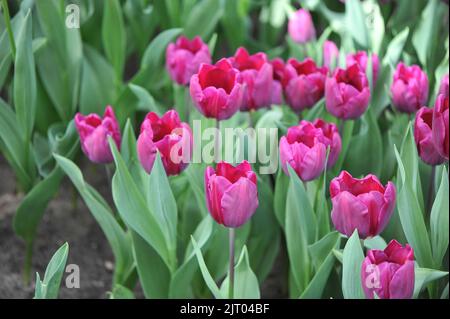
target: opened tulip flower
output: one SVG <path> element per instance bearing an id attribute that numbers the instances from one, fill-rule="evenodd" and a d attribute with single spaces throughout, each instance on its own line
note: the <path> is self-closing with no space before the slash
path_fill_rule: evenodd
<path id="1" fill-rule="evenodd" d="M 222 59 L 214 65 L 204 64 L 201 65 L 198 73 L 193 75 L 190 82 L 190 94 L 196 108 L 205 116 L 209 118 L 214 118 L 218 120 L 224 120 L 229 118 L 235 114 L 241 106 L 243 94 L 242 81 L 240 73 L 237 69 L 235 69 L 227 59 Z"/>
<path id="2" fill-rule="evenodd" d="M 375 295 L 381 299 L 411 299 L 413 296 L 415 280 L 414 255 L 413 249 L 407 244 L 404 247 L 395 240 L 392 240 L 384 250 L 369 250 L 362 264 L 361 271 L 361 280 L 365 296 L 369 299 L 374 299 Z"/>
<path id="3" fill-rule="evenodd" d="M 328 123 L 321 119 L 316 119 L 313 123 L 314 126 L 322 131 L 322 134 L 320 134 L 320 131 L 318 135 L 322 143 L 323 143 L 330 148 L 330 151 L 328 159 L 327 166 L 329 168 L 333 167 L 337 160 L 341 150 L 342 144 L 340 135 L 337 126 L 333 123 Z"/>
<path id="4" fill-rule="evenodd" d="M 250 55 L 246 49 L 241 47 L 236 52 L 234 56 L 229 59 L 234 68 L 240 71 L 244 89 L 242 103 L 240 110 L 243 111 L 255 110 L 261 108 L 270 106 L 272 102 L 273 76 L 273 70 L 272 66 L 268 60 L 266 54 L 261 52 L 253 55 Z"/>
<path id="5" fill-rule="evenodd" d="M 208 46 L 204 43 L 200 37 L 198 36 L 191 40 L 184 36 L 182 36 L 177 39 L 176 43 L 169 44 L 166 51 L 166 67 L 173 81 L 181 85 L 188 85 L 192 75 L 198 72 L 199 68 L 202 63 L 211 64 L 211 57 Z"/>
<path id="6" fill-rule="evenodd" d="M 205 190 L 208 210 L 216 222 L 230 228 L 236 228 L 241 226 L 247 222 L 255 212 L 258 205 L 257 178 L 250 165 L 247 161 L 244 161 L 235 167 L 225 162 L 218 163 L 216 169 L 208 167 L 205 172 Z"/>
<path id="7" fill-rule="evenodd" d="M 421 159 L 426 163 L 433 166 L 441 164 L 445 162 L 445 158 L 439 153 L 433 138 L 433 109 L 423 106 L 416 114 L 414 128 L 414 137 L 416 144 L 418 153 Z M 445 134 L 445 130 L 443 131 L 439 132 Z M 436 136 L 441 135 L 437 133 Z"/>
<path id="8" fill-rule="evenodd" d="M 395 71 L 391 88 L 392 101 L 395 107 L 400 111 L 406 113 L 414 113 L 427 103 L 429 86 L 428 83 L 428 79 L 426 74 L 418 65 L 407 66 L 402 63 L 399 63 Z"/>
<path id="9" fill-rule="evenodd" d="M 290 17 L 288 25 L 288 31 L 290 36 L 295 42 L 300 43 L 304 43 L 309 42 L 315 39 L 316 33 L 313 21 L 311 15 L 308 10 L 300 9 Z"/>
<path id="10" fill-rule="evenodd" d="M 279 105 L 283 103 L 283 80 L 285 73 L 285 65 L 284 61 L 280 58 L 276 58 L 271 61 L 270 62 L 272 66 L 273 71 L 273 75 L 272 98 L 272 104 Z"/>
<path id="11" fill-rule="evenodd" d="M 96 114 L 90 114 L 86 116 L 79 113 L 75 115 L 75 124 L 79 134 L 81 147 L 84 153 L 92 162 L 105 164 L 113 162 L 113 157 L 109 146 L 108 137 L 111 136 L 118 148 L 120 148 L 121 140 L 121 136 L 120 129 L 113 110 L 111 106 L 107 106 L 103 118 Z"/>
<path id="12" fill-rule="evenodd" d="M 335 68 L 338 64 L 339 56 L 339 50 L 334 42 L 329 40 L 326 40 L 323 45 L 323 65 L 330 69 L 330 70 Z"/>
<path id="13" fill-rule="evenodd" d="M 358 64 L 353 64 L 346 69 L 346 70 L 338 68 L 334 73 L 332 77 L 327 78 L 325 88 L 325 93 L 326 107 L 329 112 L 336 117 L 344 120 L 351 119 L 357 119 L 365 112 L 368 106 L 370 98 L 370 91 L 367 78 L 365 74 L 361 69 Z"/>
<path id="14" fill-rule="evenodd" d="M 433 141 L 435 145 L 437 151 L 447 162 L 449 159 L 449 97 L 442 94 L 437 98 L 433 111 L 433 122 L 432 126 Z"/>
<path id="15" fill-rule="evenodd" d="M 315 63 L 312 59 L 308 58 L 301 63 L 294 59 L 289 59 L 286 65 L 284 78 L 285 90 L 285 94 L 287 102 L 295 112 L 300 112 L 307 108 L 311 108 L 323 97 L 324 93 L 325 83 L 328 71 L 326 67 L 317 67 Z"/>
<path id="16" fill-rule="evenodd" d="M 170 110 L 160 117 L 154 112 L 148 113 L 141 126 L 140 134 L 137 141 L 137 151 L 139 160 L 147 173 L 151 172 L 156 156 L 158 150 L 163 164 L 167 175 L 178 175 L 187 167 L 191 158 L 193 140 L 191 130 L 188 124 L 181 122 L 178 113 L 174 110 Z"/>
<path id="17" fill-rule="evenodd" d="M 324 142 L 325 138 L 322 129 L 307 121 L 301 121 L 298 126 L 290 127 L 287 132 L 287 134 L 280 139 L 280 159 L 284 172 L 289 175 L 288 165 L 290 165 L 300 178 L 302 180 L 306 182 L 315 179 L 322 173 L 325 168 L 327 146 Z"/>
<path id="18" fill-rule="evenodd" d="M 396 190 L 394 185 L 391 181 L 384 187 L 375 175 L 368 175 L 362 179 L 353 178 L 347 171 L 343 171 L 340 175 L 332 180 L 330 184 L 330 194 L 332 202 L 332 208 L 331 217 L 336 230 L 345 235 L 350 237 L 355 230 L 358 229 L 359 237 L 363 239 L 376 236 L 382 232 L 387 224 L 394 210 L 396 197 Z"/>
<path id="19" fill-rule="evenodd" d="M 439 94 L 441 94 L 445 96 L 447 99 L 449 96 L 449 74 L 447 73 L 441 80 L 441 81 L 439 89 Z"/>
<path id="20" fill-rule="evenodd" d="M 366 51 L 359 51 L 356 53 L 352 54 L 348 54 L 346 58 L 346 63 L 347 67 L 348 67 L 354 64 L 358 64 L 363 71 L 367 74 L 368 59 L 369 59 L 368 55 Z M 378 78 L 379 70 L 380 67 L 378 55 L 374 53 L 373 52 L 371 56 L 372 58 L 372 84 L 374 88 L 376 83 L 376 82 Z"/>

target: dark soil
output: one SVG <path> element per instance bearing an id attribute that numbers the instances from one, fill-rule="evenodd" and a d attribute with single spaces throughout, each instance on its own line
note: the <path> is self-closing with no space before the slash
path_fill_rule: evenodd
<path id="1" fill-rule="evenodd" d="M 22 273 L 25 249 L 23 241 L 15 235 L 12 226 L 13 216 L 22 196 L 17 194 L 14 174 L 4 159 L 0 155 L 0 298 L 32 298 L 34 294 L 35 273 L 39 272 L 42 278 L 46 267 L 52 255 L 64 242 L 68 242 L 70 247 L 67 264 L 78 264 L 80 271 L 80 289 L 69 289 L 63 284 L 60 290 L 59 298 L 108 298 L 107 292 L 111 290 L 113 260 L 113 255 L 104 235 L 82 200 L 77 194 L 69 180 L 64 179 L 58 195 L 50 203 L 38 229 L 37 238 L 35 242 L 32 267 L 33 273 L 30 285 L 24 285 Z M 278 258 L 271 273 L 262 288 L 262 296 L 266 298 L 276 298 L 285 297 L 282 285 L 282 277 L 284 258 Z M 107 200 L 111 200 L 108 183 L 99 167 L 95 167 L 86 163 L 82 163 L 88 180 Z M 137 287 L 135 293 L 138 298 L 143 297 L 141 290 Z"/>

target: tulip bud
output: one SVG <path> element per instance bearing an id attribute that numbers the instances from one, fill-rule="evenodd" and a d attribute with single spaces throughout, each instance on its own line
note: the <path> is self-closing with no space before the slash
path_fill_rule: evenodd
<path id="1" fill-rule="evenodd" d="M 201 64 L 204 63 L 211 64 L 211 57 L 208 46 L 207 46 L 198 35 L 192 40 L 190 40 L 184 36 L 182 36 L 177 39 L 176 43 L 169 44 L 166 51 L 166 67 L 173 81 L 181 85 L 185 85 L 189 84 L 190 79 L 193 74 L 197 73 Z"/>
<path id="2" fill-rule="evenodd" d="M 439 89 L 439 94 L 441 94 L 445 96 L 447 98 L 449 98 L 449 74 L 447 73 L 441 80 L 440 86 Z"/>
<path id="3" fill-rule="evenodd" d="M 224 120 L 229 118 L 236 113 L 241 105 L 243 93 L 242 80 L 239 71 L 232 67 L 231 63 L 226 59 L 222 59 L 214 65 L 202 64 L 198 73 L 193 75 L 190 82 L 190 93 L 193 101 L 200 113 L 209 118 L 214 118 L 218 120 Z"/>
<path id="4" fill-rule="evenodd" d="M 205 190 L 208 210 L 216 222 L 230 228 L 236 228 L 241 226 L 250 219 L 257 209 L 258 205 L 257 178 L 250 165 L 247 161 L 243 161 L 242 163 L 235 167 L 225 162 L 218 163 L 216 169 L 208 166 L 205 172 Z"/>
<path id="5" fill-rule="evenodd" d="M 414 136 L 417 148 L 418 153 L 421 159 L 426 163 L 430 165 L 437 165 L 441 164 L 446 160 L 439 153 L 433 139 L 433 109 L 423 106 L 416 114 L 414 128 Z"/>
<path id="6" fill-rule="evenodd" d="M 366 76 L 367 76 L 368 57 L 367 52 L 363 51 L 359 51 L 359 52 L 352 54 L 348 54 L 346 58 L 346 63 L 347 67 L 348 67 L 354 64 L 358 64 L 361 69 L 365 72 Z M 371 58 L 372 56 L 372 84 L 374 88 L 376 83 L 376 82 L 378 78 L 379 70 L 379 59 L 377 54 L 373 53 L 372 52 Z"/>
<path id="7" fill-rule="evenodd" d="M 432 132 L 433 136 L 433 141 L 435 145 L 437 151 L 445 160 L 449 161 L 449 97 L 444 95 L 439 95 L 436 101 L 433 112 Z"/>
<path id="8" fill-rule="evenodd" d="M 298 126 L 290 127 L 287 132 L 286 136 L 283 136 L 280 141 L 280 159 L 284 172 L 289 176 L 288 165 L 290 165 L 300 178 L 304 181 L 309 181 L 315 179 L 322 173 L 325 168 L 326 156 L 327 144 L 325 144 L 326 137 L 325 139 L 322 129 L 317 127 L 312 123 L 302 120 Z"/>
<path id="9" fill-rule="evenodd" d="M 191 130 L 188 124 L 180 121 L 178 113 L 174 110 L 170 110 L 160 117 L 153 111 L 147 114 L 141 126 L 140 134 L 137 141 L 137 151 L 139 160 L 147 173 L 151 173 L 156 156 L 158 150 L 160 153 L 161 159 L 167 175 L 178 175 L 187 167 L 191 158 L 193 140 Z"/>
<path id="10" fill-rule="evenodd" d="M 89 159 L 91 161 L 97 163 L 111 163 L 113 159 L 108 140 L 108 136 L 110 135 L 120 150 L 121 138 L 120 129 L 113 110 L 111 106 L 107 106 L 103 118 L 94 113 L 86 116 L 79 113 L 76 114 L 75 119 L 75 124 L 79 134 L 81 146 L 84 153 Z"/>
<path id="11" fill-rule="evenodd" d="M 365 112 L 368 106 L 370 98 L 370 91 L 366 75 L 361 70 L 358 64 L 353 64 L 345 70 L 338 68 L 334 73 L 332 77 L 327 78 L 325 88 L 325 93 L 326 107 L 329 112 L 336 117 L 344 120 L 351 119 L 357 119 Z"/>
<path id="12" fill-rule="evenodd" d="M 326 40 L 323 45 L 323 64 L 330 70 L 335 68 L 338 64 L 339 54 L 339 50 L 334 42 L 329 40 Z"/>
<path id="13" fill-rule="evenodd" d="M 300 112 L 307 108 L 311 108 L 323 97 L 326 78 L 328 71 L 326 67 L 317 67 L 315 63 L 312 59 L 308 58 L 301 63 L 294 59 L 289 59 L 285 69 L 285 76 L 284 80 L 285 84 L 285 93 L 287 102 L 295 112 Z"/>
<path id="14" fill-rule="evenodd" d="M 368 237 L 373 237 L 381 233 L 387 224 L 393 212 L 395 206 L 396 192 L 394 184 L 390 182 L 384 187 L 375 175 L 368 175 L 362 179 L 353 178 L 347 171 L 342 171 L 340 175 L 332 180 L 330 184 L 330 194 L 332 202 L 332 210 L 331 215 L 332 221 L 336 229 L 341 233 L 350 237 L 357 228 L 360 238 L 364 239 Z"/>
<path id="15" fill-rule="evenodd" d="M 399 63 L 394 74 L 391 89 L 392 101 L 395 107 L 400 111 L 406 113 L 414 113 L 422 106 L 426 105 L 428 97 L 428 79 L 426 73 L 421 70 L 419 66 L 415 65 L 409 67 L 404 65 L 403 63 Z"/>
<path id="16" fill-rule="evenodd" d="M 241 111 L 248 111 L 270 106 L 272 101 L 273 75 L 273 70 L 272 66 L 267 59 L 266 54 L 261 52 L 253 55 L 250 55 L 246 49 L 241 47 L 236 51 L 235 56 L 229 59 L 234 68 L 240 71 L 243 84 L 243 95 L 242 104 L 240 108 Z"/>
<path id="17" fill-rule="evenodd" d="M 381 299 L 411 299 L 413 295 L 415 280 L 414 257 L 413 249 L 407 244 L 403 247 L 396 240 L 392 240 L 384 250 L 369 250 L 362 264 L 361 273 L 362 288 L 367 299 L 372 299 L 376 296 Z"/>
<path id="18" fill-rule="evenodd" d="M 272 100 L 272 104 L 279 105 L 283 104 L 283 80 L 285 73 L 285 65 L 284 61 L 280 58 L 276 58 L 271 61 L 270 62 L 272 66 L 273 72 L 273 77 Z"/>
<path id="19" fill-rule="evenodd" d="M 309 42 L 315 39 L 316 33 L 312 18 L 308 10 L 300 9 L 295 12 L 289 20 L 288 27 L 288 31 L 291 37 L 295 42 L 300 43 L 304 43 Z"/>

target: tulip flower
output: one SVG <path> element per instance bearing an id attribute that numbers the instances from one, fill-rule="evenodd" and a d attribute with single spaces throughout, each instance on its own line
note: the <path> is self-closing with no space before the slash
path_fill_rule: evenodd
<path id="1" fill-rule="evenodd" d="M 433 166 L 441 164 L 445 162 L 445 158 L 442 156 L 440 154 L 433 139 L 433 109 L 423 106 L 416 114 L 414 128 L 414 136 L 417 148 L 418 153 L 421 159 L 426 163 Z M 442 133 L 445 134 L 445 129 L 443 130 L 441 129 L 439 133 L 436 133 L 436 136 L 442 136 Z M 447 121 L 448 119 L 448 105 L 447 107 Z M 442 142 L 442 147 L 444 144 Z"/>
<path id="2" fill-rule="evenodd" d="M 363 51 L 359 51 L 356 53 L 352 54 L 348 54 L 346 58 L 346 63 L 347 67 L 348 67 L 354 64 L 358 64 L 363 71 L 367 74 L 368 58 L 367 52 Z M 371 56 L 372 58 L 372 84 L 374 88 L 376 83 L 378 77 L 380 65 L 378 55 L 374 53 L 373 52 Z"/>
<path id="3" fill-rule="evenodd" d="M 361 70 L 358 64 L 353 64 L 345 70 L 338 68 L 334 73 L 332 77 L 327 78 L 325 88 L 325 93 L 326 107 L 329 112 L 336 117 L 344 120 L 351 119 L 357 119 L 366 111 L 370 98 L 370 91 L 366 75 Z"/>
<path id="4" fill-rule="evenodd" d="M 272 99 L 272 104 L 279 105 L 283 103 L 283 81 L 285 73 L 285 65 L 284 61 L 280 58 L 276 58 L 271 61 L 270 62 L 272 66 L 273 72 L 273 76 Z"/>
<path id="5" fill-rule="evenodd" d="M 326 40 L 323 45 L 323 64 L 330 70 L 335 68 L 338 64 L 339 54 L 339 50 L 334 42 L 329 40 Z"/>
<path id="6" fill-rule="evenodd" d="M 186 36 L 182 36 L 177 39 L 176 43 L 169 44 L 166 51 L 166 67 L 173 81 L 174 81 L 180 85 L 185 85 L 189 84 L 190 79 L 193 74 L 197 73 L 201 64 L 204 63 L 211 64 L 211 55 L 208 47 L 198 35 L 190 41 Z"/>
<path id="7" fill-rule="evenodd" d="M 308 10 L 300 9 L 295 12 L 289 20 L 288 26 L 288 30 L 289 34 L 294 41 L 298 43 L 304 43 L 309 42 L 315 39 L 316 33 L 312 18 Z"/>
<path id="8" fill-rule="evenodd" d="M 318 134 L 322 143 L 323 143 L 328 147 L 330 147 L 330 151 L 327 164 L 327 168 L 333 167 L 337 160 L 341 150 L 341 138 L 337 126 L 333 123 L 328 123 L 321 119 L 316 119 L 313 123 L 314 126 L 322 131 L 322 134 Z"/>
<path id="9" fill-rule="evenodd" d="M 113 158 L 108 141 L 108 137 L 110 135 L 120 150 L 121 139 L 121 135 L 119 126 L 113 110 L 111 106 L 107 106 L 103 118 L 102 118 L 96 114 L 90 114 L 86 116 L 79 113 L 76 114 L 75 119 L 75 124 L 78 131 L 82 150 L 89 160 L 95 163 L 100 163 L 104 164 L 113 162 Z"/>
<path id="10" fill-rule="evenodd" d="M 428 97 L 428 79 L 426 73 L 421 70 L 419 66 L 413 65 L 409 67 L 404 65 L 403 63 L 399 63 L 394 74 L 391 89 L 392 101 L 394 105 L 400 112 L 409 113 L 415 113 L 418 109 L 426 104 Z"/>
<path id="11" fill-rule="evenodd" d="M 285 81 L 285 94 L 287 102 L 295 112 L 300 112 L 307 108 L 311 108 L 323 97 L 327 73 L 328 71 L 326 67 L 317 67 L 315 63 L 312 59 L 308 58 L 301 63 L 294 59 L 289 59 L 286 65 L 284 83 Z"/>
<path id="12" fill-rule="evenodd" d="M 239 71 L 232 67 L 231 63 L 226 59 L 222 59 L 214 65 L 204 64 L 200 66 L 199 72 L 191 77 L 190 86 L 190 94 L 196 108 L 205 116 L 209 118 L 214 118 L 218 120 L 224 120 L 229 118 L 235 114 L 239 109 L 242 102 L 243 92 L 241 75 Z"/>
<path id="13" fill-rule="evenodd" d="M 151 172 L 156 156 L 158 150 L 160 153 L 161 159 L 167 175 L 178 175 L 187 167 L 191 158 L 193 140 L 191 130 L 188 124 L 180 121 L 178 113 L 174 110 L 170 110 L 160 117 L 153 111 L 147 114 L 141 126 L 140 134 L 137 141 L 137 151 L 139 160 L 147 173 Z"/>
<path id="14" fill-rule="evenodd" d="M 258 206 L 257 178 L 250 165 L 247 161 L 244 161 L 235 167 L 225 162 L 218 163 L 216 169 L 208 167 L 205 172 L 205 190 L 208 210 L 216 222 L 230 228 L 236 228 L 241 226 L 249 220 L 256 210 Z"/>
<path id="15" fill-rule="evenodd" d="M 361 276 L 362 288 L 367 299 L 372 299 L 376 296 L 381 299 L 411 299 L 413 295 L 415 280 L 414 257 L 413 249 L 407 244 L 403 247 L 396 240 L 392 240 L 384 250 L 369 250 L 362 264 L 361 271 Z"/>
<path id="16" fill-rule="evenodd" d="M 449 161 L 449 97 L 441 94 L 438 97 L 435 103 L 433 114 L 432 128 L 433 140 L 437 151 L 445 160 Z"/>
<path id="17" fill-rule="evenodd" d="M 317 127 L 312 123 L 302 120 L 298 126 L 290 127 L 287 132 L 287 134 L 280 139 L 280 159 L 284 172 L 289 176 L 288 165 L 289 164 L 301 179 L 306 182 L 315 179 L 322 173 L 325 168 L 327 146 L 324 141 L 325 139 L 322 129 Z"/>
<path id="18" fill-rule="evenodd" d="M 439 94 L 443 94 L 446 98 L 449 98 L 449 74 L 447 73 L 441 80 L 441 81 L 439 89 Z"/>
<path id="19" fill-rule="evenodd" d="M 356 228 L 360 238 L 374 237 L 382 232 L 387 224 L 393 212 L 395 206 L 396 192 L 394 184 L 390 181 L 385 187 L 381 184 L 377 177 L 371 174 L 362 179 L 353 178 L 347 171 L 343 171 L 340 175 L 332 180 L 330 184 L 330 194 L 332 202 L 332 209 L 331 216 L 333 224 L 338 231 L 343 234 L 350 237 Z"/>

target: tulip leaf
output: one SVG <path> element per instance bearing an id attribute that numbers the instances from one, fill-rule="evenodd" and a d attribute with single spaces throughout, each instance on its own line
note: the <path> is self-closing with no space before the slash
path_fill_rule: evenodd
<path id="1" fill-rule="evenodd" d="M 47 267 L 45 273 L 44 278 L 41 282 L 39 274 L 37 274 L 35 294 L 35 299 L 57 299 L 61 282 L 65 268 L 69 250 L 69 245 L 66 243 L 58 249 L 52 257 Z"/>
<path id="2" fill-rule="evenodd" d="M 362 265 L 364 258 L 363 252 L 357 230 L 355 230 L 352 235 L 348 240 L 344 248 L 343 253 L 342 261 L 343 265 L 342 282 L 342 288 L 343 294 L 345 299 L 364 299 L 364 295 L 362 287 L 361 276 L 361 271 Z"/>
<path id="3" fill-rule="evenodd" d="M 132 291 L 125 287 L 119 284 L 116 284 L 113 289 L 111 293 L 109 295 L 109 299 L 135 299 L 135 297 Z"/>
<path id="4" fill-rule="evenodd" d="M 415 278 L 414 291 L 413 298 L 417 298 L 421 291 L 426 288 L 427 285 L 432 282 L 441 278 L 448 276 L 448 272 L 441 271 L 433 269 L 415 267 Z"/>
<path id="5" fill-rule="evenodd" d="M 316 242 L 308 246 L 309 253 L 313 264 L 317 271 L 327 257 L 330 252 L 335 248 L 339 248 L 337 244 L 340 240 L 341 236 L 338 232 L 334 231 L 324 236 L 323 238 Z"/>
<path id="6" fill-rule="evenodd" d="M 345 12 L 347 31 L 358 44 L 363 48 L 368 49 L 370 41 L 368 29 L 367 31 L 366 18 L 362 6 L 359 0 L 347 0 L 345 3 Z"/>
<path id="7" fill-rule="evenodd" d="M 322 297 L 324 289 L 328 280 L 330 274 L 335 261 L 335 257 L 332 251 L 330 251 L 325 259 L 318 269 L 316 273 L 300 297 L 302 299 L 319 299 Z"/>
<path id="8" fill-rule="evenodd" d="M 195 165 L 190 165 L 184 172 L 188 178 L 190 187 L 191 187 L 197 202 L 198 207 L 202 215 L 205 216 L 208 214 L 206 206 L 205 193 L 204 187 L 203 172 L 204 171 L 203 166 Z"/>
<path id="9" fill-rule="evenodd" d="M 383 250 L 385 249 L 387 245 L 384 239 L 380 236 L 376 236 L 374 237 L 368 238 L 364 240 L 364 247 L 368 247 L 366 248 L 371 249 Z"/>
<path id="10" fill-rule="evenodd" d="M 274 199 L 274 212 L 280 226 L 283 228 L 285 227 L 286 203 L 286 199 L 290 181 L 289 178 L 280 167 L 278 171 L 275 184 Z"/>
<path id="11" fill-rule="evenodd" d="M 342 126 L 342 132 L 340 132 L 341 137 L 342 141 L 342 147 L 337 161 L 333 168 L 334 175 L 338 175 L 341 170 L 347 155 L 348 151 L 350 147 L 349 146 L 352 138 L 354 125 L 354 120 L 345 120 Z"/>
<path id="12" fill-rule="evenodd" d="M 407 26 L 404 30 L 399 33 L 390 41 L 386 51 L 386 53 L 383 59 L 383 63 L 387 68 L 391 65 L 396 65 L 400 58 L 409 35 L 409 29 Z"/>
<path id="13" fill-rule="evenodd" d="M 139 100 L 138 109 L 143 111 L 154 112 L 160 115 L 162 114 L 155 100 L 151 94 L 144 88 L 140 86 L 131 83 L 130 82 L 129 87 Z"/>
<path id="14" fill-rule="evenodd" d="M 224 12 L 224 0 L 202 0 L 197 3 L 190 13 L 184 26 L 186 36 L 192 38 L 195 36 L 199 36 L 204 40 L 208 39 L 213 32 L 216 26 L 220 20 Z"/>

